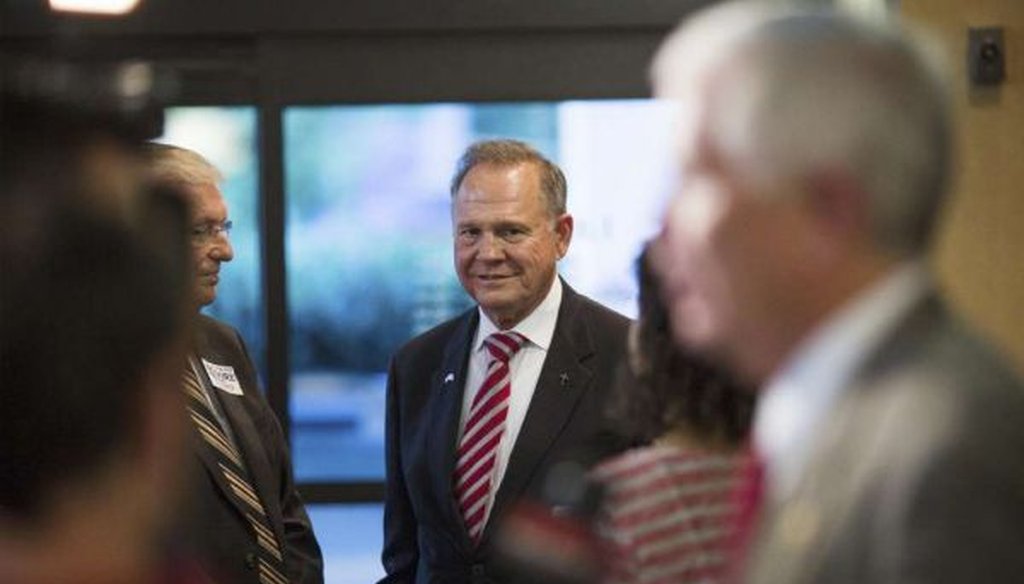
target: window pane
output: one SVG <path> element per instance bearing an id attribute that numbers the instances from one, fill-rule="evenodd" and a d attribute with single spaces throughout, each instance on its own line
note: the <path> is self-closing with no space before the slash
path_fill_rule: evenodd
<path id="1" fill-rule="evenodd" d="M 383 537 L 383 504 L 363 504 L 359 505 L 306 505 L 324 556 L 325 582 L 332 584 L 364 584 L 376 581 L 384 576 L 380 559 Z"/>
<path id="2" fill-rule="evenodd" d="M 291 342 L 292 440 L 297 476 L 302 480 L 383 480 L 384 389 L 388 359 L 401 343 L 472 306 L 459 284 L 453 269 L 448 184 L 456 159 L 470 142 L 489 137 L 511 137 L 527 141 L 563 166 L 569 183 L 569 211 L 576 217 L 576 232 L 561 271 L 573 287 L 629 315 L 634 312 L 633 262 L 642 241 L 655 232 L 657 216 L 672 176 L 669 162 L 672 111 L 666 104 L 643 100 L 546 103 L 295 107 L 285 110 L 284 125 L 287 214 L 286 249 Z"/>
<path id="3" fill-rule="evenodd" d="M 257 114 L 255 107 L 174 107 L 165 111 L 165 133 L 157 141 L 192 149 L 206 157 L 225 177 L 220 187 L 228 205 L 230 219 L 234 222 L 230 237 L 234 252 L 234 260 L 223 265 L 217 298 L 204 312 L 229 323 L 240 331 L 260 372 L 265 375 L 265 349 L 261 279 L 258 173 L 256 136 Z"/>

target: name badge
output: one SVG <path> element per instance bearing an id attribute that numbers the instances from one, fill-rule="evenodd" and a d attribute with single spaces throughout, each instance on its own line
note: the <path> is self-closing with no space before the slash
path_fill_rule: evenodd
<path id="1" fill-rule="evenodd" d="M 203 365 L 213 385 L 218 388 L 230 394 L 239 396 L 243 395 L 243 391 L 235 373 L 233 367 L 212 363 L 205 360 L 201 359 Z"/>

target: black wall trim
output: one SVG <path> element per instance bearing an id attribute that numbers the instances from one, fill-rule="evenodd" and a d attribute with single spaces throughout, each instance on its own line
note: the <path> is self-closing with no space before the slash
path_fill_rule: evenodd
<path id="1" fill-rule="evenodd" d="M 432 0 L 428 3 L 418 0 L 216 0 L 143 0 L 132 14 L 115 18 L 70 16 L 52 13 L 44 0 L 4 0 L 0 5 L 0 38 L 60 35 L 248 35 L 365 32 L 384 31 L 399 32 L 536 29 L 540 30 L 621 27 L 667 27 L 698 6 L 709 4 L 709 0 Z"/>
<path id="2" fill-rule="evenodd" d="M 588 32 L 468 33 L 445 35 L 414 35 L 355 38 L 270 39 L 266 41 L 266 90 L 274 92 L 273 99 L 280 103 L 309 103 L 537 100 L 647 96 L 648 92 L 647 71 L 649 60 L 665 32 Z"/>

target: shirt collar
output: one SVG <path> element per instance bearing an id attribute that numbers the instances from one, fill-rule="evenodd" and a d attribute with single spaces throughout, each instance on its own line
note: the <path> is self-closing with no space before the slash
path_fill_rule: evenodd
<path id="1" fill-rule="evenodd" d="M 563 293 L 563 287 L 557 273 L 550 288 L 542 302 L 524 319 L 510 330 L 524 335 L 530 343 L 546 351 L 550 345 L 553 337 Z M 480 321 L 474 341 L 473 347 L 474 351 L 478 351 L 482 348 L 484 340 L 491 334 L 501 331 L 478 306 Z"/>
<path id="2" fill-rule="evenodd" d="M 772 489 L 775 494 L 784 496 L 794 487 L 815 442 L 815 433 L 819 424 L 870 352 L 924 294 L 930 282 L 927 270 L 921 262 L 903 263 L 837 311 L 805 341 L 798 348 L 794 354 L 762 390 L 754 424 L 754 439 L 757 447 L 768 463 Z"/>

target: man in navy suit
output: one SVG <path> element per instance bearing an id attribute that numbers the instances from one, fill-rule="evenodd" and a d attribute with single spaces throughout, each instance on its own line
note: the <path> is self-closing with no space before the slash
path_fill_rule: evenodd
<path id="1" fill-rule="evenodd" d="M 461 158 L 451 186 L 455 262 L 460 282 L 479 306 L 411 340 L 397 352 L 390 367 L 387 394 L 387 487 L 383 563 L 387 574 L 381 583 L 493 582 L 495 528 L 517 499 L 540 496 L 544 477 L 555 464 L 570 459 L 586 462 L 619 449 L 624 445 L 604 431 L 602 411 L 605 392 L 624 348 L 628 320 L 576 292 L 557 275 L 557 262 L 567 253 L 573 232 L 573 217 L 566 212 L 566 181 L 560 169 L 527 144 L 509 140 L 475 143 Z"/>

